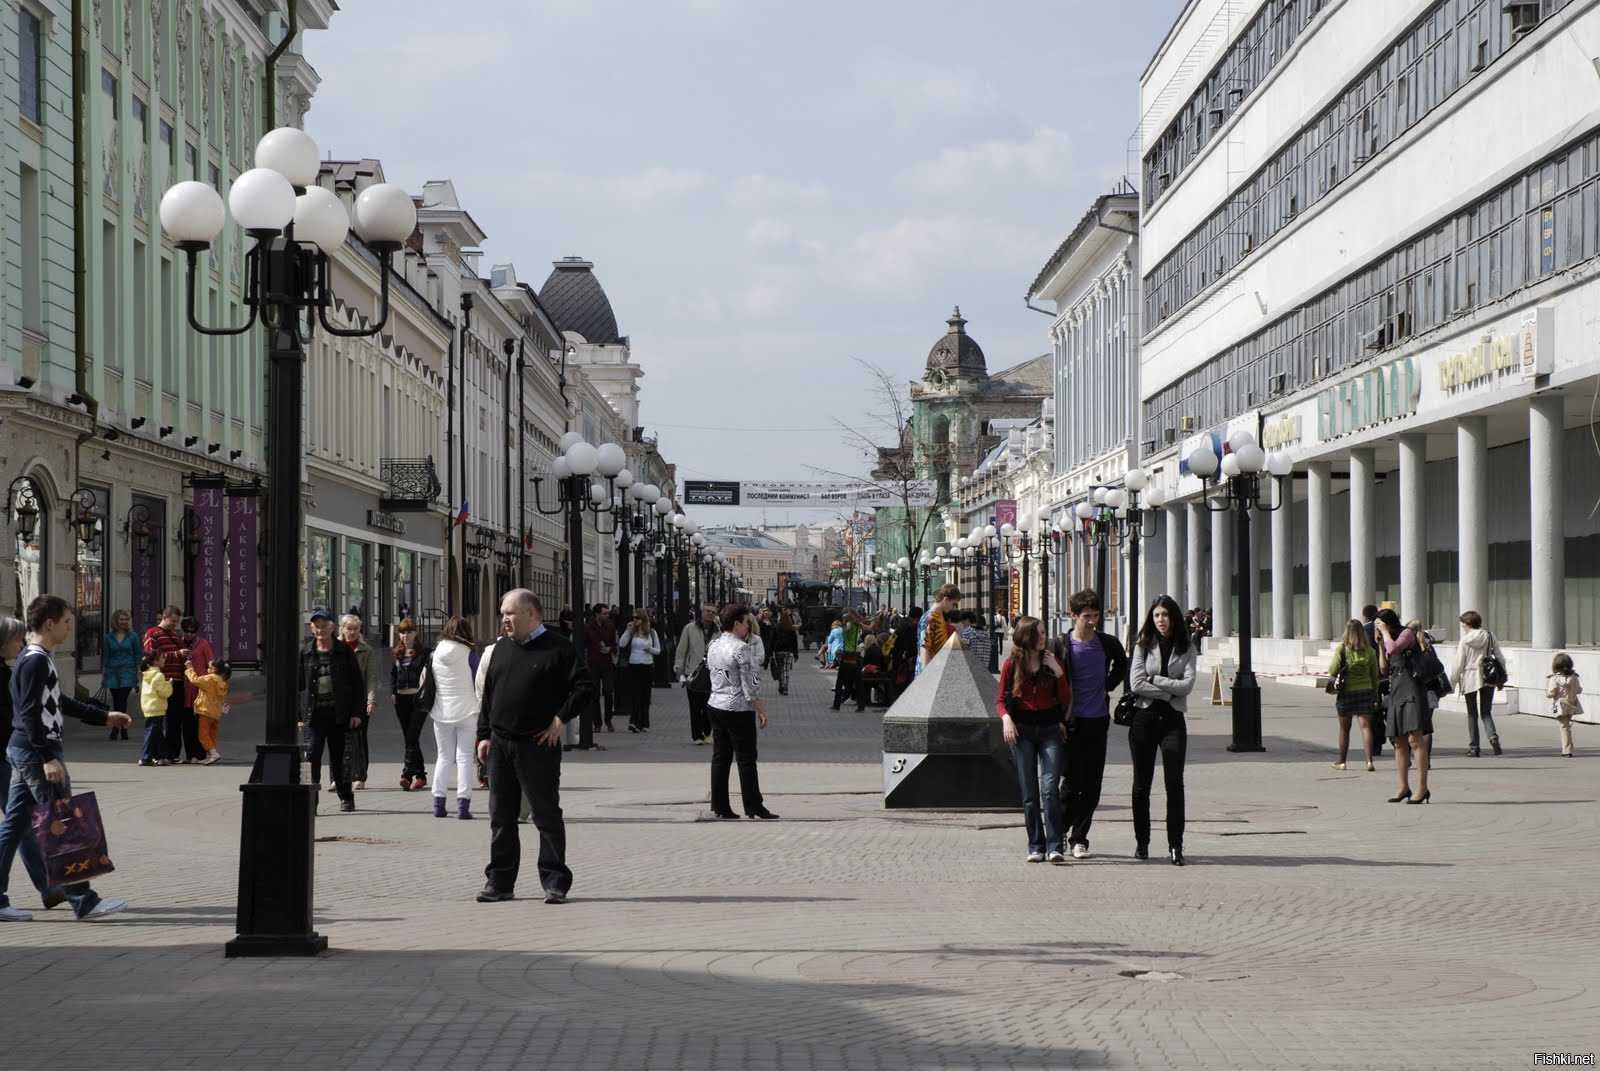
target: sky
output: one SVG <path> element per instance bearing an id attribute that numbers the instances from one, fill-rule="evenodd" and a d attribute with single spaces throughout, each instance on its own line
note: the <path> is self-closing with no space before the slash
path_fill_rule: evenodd
<path id="1" fill-rule="evenodd" d="M 1024 307 L 1024 292 L 1091 203 L 1125 176 L 1137 179 L 1138 79 L 1183 4 L 1175 0 L 643 0 L 343 0 L 329 30 L 307 33 L 304 52 L 322 80 L 304 124 L 327 156 L 381 159 L 387 179 L 419 193 L 425 180 L 452 179 L 462 204 L 487 233 L 483 265 L 514 263 L 519 280 L 541 287 L 553 261 L 572 254 L 591 260 L 641 368 L 641 420 L 683 479 L 821 479 L 824 472 L 866 473 L 867 458 L 839 423 L 877 435 L 885 407 L 860 362 L 883 368 L 904 385 L 917 378 L 957 304 L 994 371 L 1047 352 L 1049 319 Z M 813 521 L 828 515 L 805 511 L 696 507 L 702 524 Z"/>

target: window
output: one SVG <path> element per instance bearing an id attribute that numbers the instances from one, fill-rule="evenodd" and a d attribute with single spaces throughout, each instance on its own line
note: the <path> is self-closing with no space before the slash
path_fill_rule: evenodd
<path id="1" fill-rule="evenodd" d="M 42 23 L 38 16 L 24 8 L 18 10 L 18 77 L 19 111 L 22 116 L 36 123 L 42 123 Z"/>
<path id="2" fill-rule="evenodd" d="M 109 119 L 114 122 L 120 120 L 120 108 L 118 86 L 118 79 L 108 70 L 102 68 L 102 89 L 107 99 Z"/>
<path id="3" fill-rule="evenodd" d="M 177 164 L 175 130 L 172 125 L 163 120 L 159 124 L 159 139 L 164 148 L 164 152 L 170 173 L 176 171 Z"/>
<path id="4" fill-rule="evenodd" d="M 215 164 L 208 164 L 207 173 L 207 180 L 210 185 L 220 193 L 221 191 L 221 179 L 219 167 Z"/>
<path id="5" fill-rule="evenodd" d="M 42 224 L 39 173 L 26 165 L 20 165 L 20 193 L 22 281 L 22 326 L 43 334 L 45 327 L 43 317 L 43 256 L 41 240 Z"/>
<path id="6" fill-rule="evenodd" d="M 118 311 L 117 242 L 117 228 L 112 222 L 102 222 L 101 272 L 101 303 L 102 325 L 101 353 L 97 355 L 100 361 L 112 367 L 120 367 L 121 362 L 117 355 L 118 341 L 117 327 L 119 323 Z"/>
<path id="7" fill-rule="evenodd" d="M 198 180 L 200 176 L 196 146 L 192 143 L 186 143 L 184 153 L 185 166 L 191 179 Z"/>

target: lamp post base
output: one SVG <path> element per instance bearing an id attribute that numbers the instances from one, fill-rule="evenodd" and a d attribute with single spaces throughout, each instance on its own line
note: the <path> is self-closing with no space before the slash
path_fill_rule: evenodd
<path id="1" fill-rule="evenodd" d="M 1231 752 L 1263 752 L 1261 721 L 1261 695 L 1258 682 L 1253 672 L 1243 671 L 1236 674 L 1232 695 L 1232 741 L 1226 749 Z"/>
<path id="2" fill-rule="evenodd" d="M 243 801 L 236 937 L 225 945 L 226 957 L 251 957 L 314 956 L 328 949 L 328 939 L 313 930 L 314 831 L 318 794 L 315 784 L 273 782 L 242 784 Z M 265 745 L 258 747 L 257 769 L 269 776 L 293 765 L 292 776 L 298 777 L 299 747 Z"/>

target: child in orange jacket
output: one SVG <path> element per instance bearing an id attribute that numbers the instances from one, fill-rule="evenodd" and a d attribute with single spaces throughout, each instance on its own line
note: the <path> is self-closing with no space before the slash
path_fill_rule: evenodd
<path id="1" fill-rule="evenodd" d="M 200 743 L 207 752 L 201 764 L 210 765 L 222 760 L 216 746 L 220 720 L 227 709 L 226 698 L 232 669 L 224 660 L 214 660 L 209 663 L 207 674 L 196 673 L 193 661 L 186 662 L 185 677 L 197 689 L 193 708 L 198 718 Z"/>

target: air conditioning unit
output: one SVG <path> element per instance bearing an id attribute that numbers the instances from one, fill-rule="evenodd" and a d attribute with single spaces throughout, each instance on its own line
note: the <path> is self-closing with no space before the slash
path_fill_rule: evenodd
<path id="1" fill-rule="evenodd" d="M 1507 0 L 1503 7 L 1503 12 L 1510 16 L 1512 37 L 1519 37 L 1535 29 L 1541 20 L 1541 0 Z"/>
<path id="2" fill-rule="evenodd" d="M 1191 416 L 1182 416 L 1180 423 L 1181 430 L 1185 432 L 1191 432 L 1195 430 L 1197 425 L 1196 417 Z"/>

